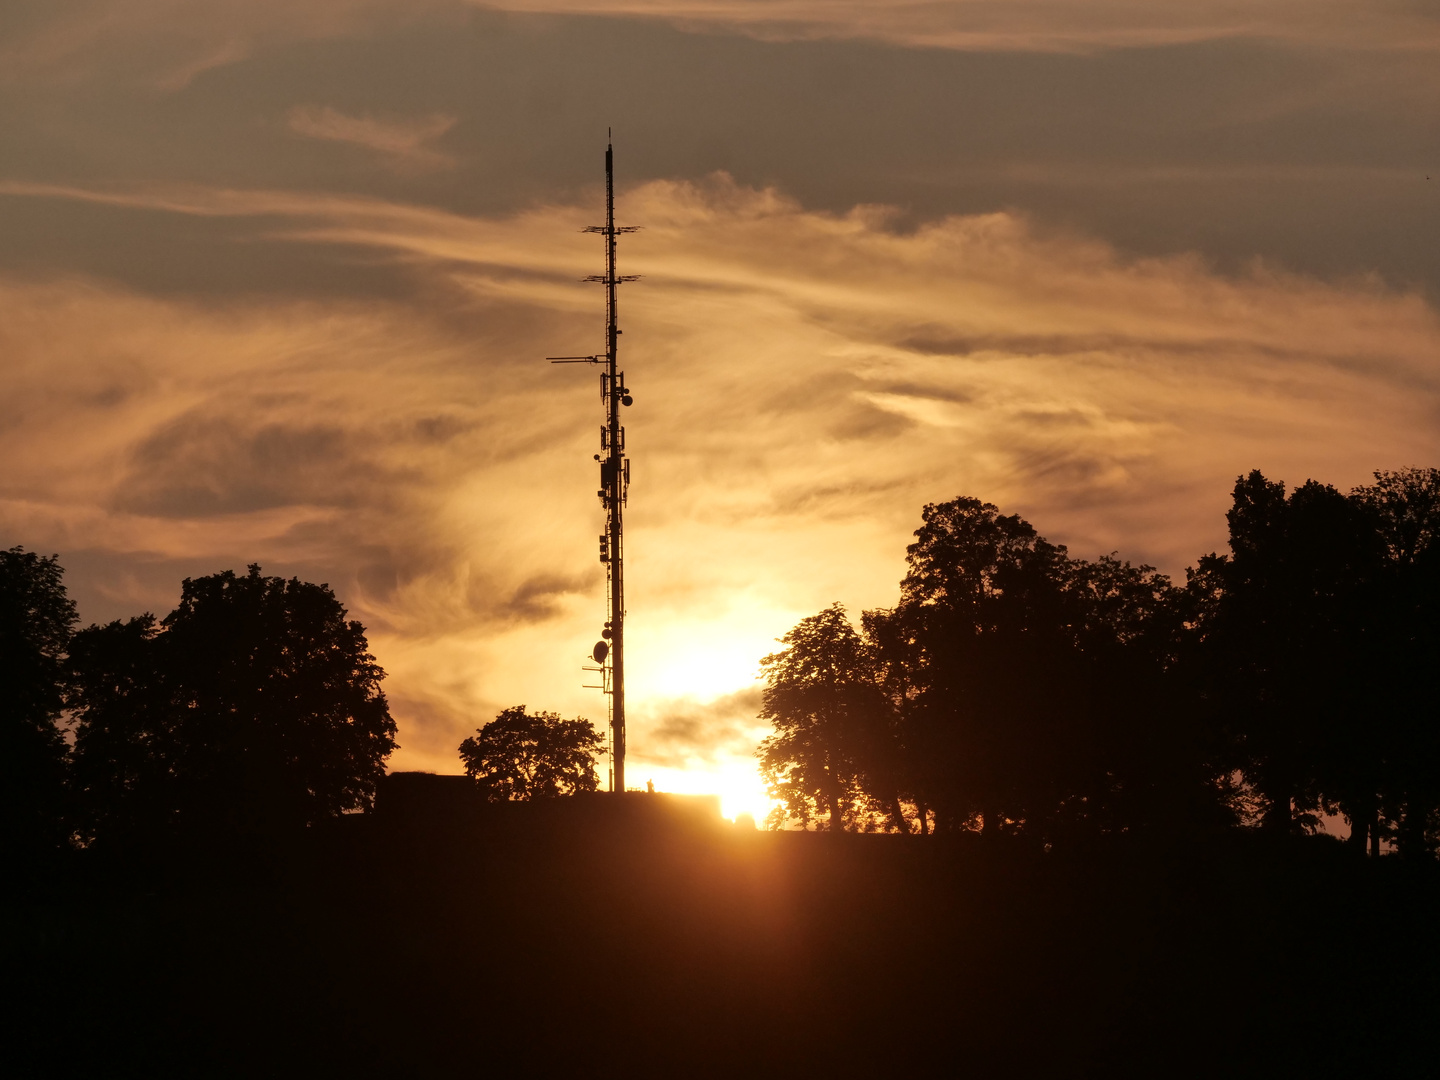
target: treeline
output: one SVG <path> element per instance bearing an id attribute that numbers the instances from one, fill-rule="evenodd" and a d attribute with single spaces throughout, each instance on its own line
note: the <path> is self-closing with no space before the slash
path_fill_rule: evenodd
<path id="1" fill-rule="evenodd" d="M 57 559 L 14 548 L 0 553 L 0 732 L 8 775 L 0 803 L 4 851 L 10 858 L 48 853 L 73 845 L 211 844 L 219 840 L 269 837 L 371 805 L 397 730 L 380 685 L 384 673 L 369 652 L 364 632 L 326 586 L 262 575 L 258 566 L 183 581 L 180 605 L 162 620 L 150 614 L 80 629 Z"/>
<path id="2" fill-rule="evenodd" d="M 1344 815 L 1355 848 L 1378 853 L 1387 841 L 1404 854 L 1434 853 L 1440 828 L 1440 469 L 1375 473 L 1375 483 L 1345 493 L 1312 480 L 1290 492 L 1256 471 L 1237 480 L 1229 513 L 1230 554 L 1206 554 L 1179 585 L 1154 569 L 1107 557 L 1077 560 L 1021 518 L 969 497 L 925 507 L 895 607 L 864 612 L 857 629 L 839 604 L 802 621 L 781 640 L 786 649 L 764 658 L 763 716 L 776 730 L 759 748 L 762 773 L 779 804 L 770 824 L 921 833 L 958 830 L 1020 834 L 1048 844 L 1087 834 L 1144 832 L 1178 838 L 1245 824 L 1280 833 L 1315 831 L 1323 814 Z"/>

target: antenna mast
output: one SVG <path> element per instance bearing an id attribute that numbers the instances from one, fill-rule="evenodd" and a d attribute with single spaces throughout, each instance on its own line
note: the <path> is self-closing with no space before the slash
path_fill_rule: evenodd
<path id="1" fill-rule="evenodd" d="M 620 407 L 633 404 L 623 373 L 618 368 L 618 339 L 617 286 L 622 283 L 637 280 L 637 275 L 619 276 L 616 267 L 617 235 L 636 231 L 636 227 L 614 225 L 613 147 L 607 143 L 605 158 L 606 190 L 606 224 L 588 227 L 582 231 L 604 235 L 607 266 L 603 275 L 591 275 L 582 280 L 604 284 L 606 292 L 606 349 L 603 355 L 547 358 L 553 363 L 586 363 L 602 365 L 601 394 L 607 423 L 601 428 L 600 453 L 594 456 L 600 464 L 600 489 L 596 492 L 607 515 L 606 532 L 599 537 L 600 561 L 607 566 L 608 620 L 591 657 L 602 669 L 602 688 L 608 693 L 611 752 L 611 792 L 622 793 L 626 790 L 624 768 L 626 748 L 624 658 L 624 626 L 623 511 L 627 502 L 630 474 L 629 461 L 625 456 L 625 433 L 620 421 Z"/>

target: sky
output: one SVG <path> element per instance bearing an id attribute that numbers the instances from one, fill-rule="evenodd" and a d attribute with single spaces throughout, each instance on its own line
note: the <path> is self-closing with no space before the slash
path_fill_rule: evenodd
<path id="1" fill-rule="evenodd" d="M 1440 3 L 1332 0 L 959 0 L 910 4 L 837 0 L 542 0 L 483 5 L 454 0 L 8 0 L 0 19 L 0 544 L 58 553 L 86 623 L 172 609 L 183 578 L 249 565 L 330 585 L 368 632 L 400 730 L 391 768 L 459 772 L 459 740 L 512 704 L 604 721 L 604 703 L 581 668 L 606 616 L 595 462 L 602 413 L 596 372 L 543 359 L 603 350 L 600 241 L 579 230 L 603 220 L 603 148 L 614 129 L 618 222 L 643 228 L 621 242 L 623 355 L 635 404 L 625 415 L 633 481 L 627 514 L 629 779 L 667 790 L 722 793 L 727 812 L 764 810 L 755 764 L 760 660 L 798 620 L 839 600 L 852 612 L 893 604 L 922 505 L 968 494 L 998 504 L 1086 559 L 1111 552 L 1174 574 L 1225 543 L 1224 513 L 1236 475 L 1254 468 L 1294 485 L 1313 478 L 1347 489 L 1384 470 L 1440 461 Z"/>

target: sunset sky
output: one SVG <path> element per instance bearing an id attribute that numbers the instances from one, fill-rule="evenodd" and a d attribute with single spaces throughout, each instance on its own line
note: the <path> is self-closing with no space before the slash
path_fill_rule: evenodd
<path id="1" fill-rule="evenodd" d="M 631 783 L 726 794 L 728 812 L 757 808 L 758 661 L 797 620 L 839 600 L 854 612 L 893 603 L 921 505 L 965 494 L 992 501 L 1087 559 L 1112 551 L 1179 576 L 1202 553 L 1223 548 L 1229 488 L 1242 470 L 1350 488 L 1378 469 L 1440 463 L 1440 5 L 1382 0 L 960 0 L 932 3 L 832 0 L 563 0 L 482 5 L 449 0 L 9 0 L 0 18 L 0 544 L 58 553 L 86 623 L 173 608 L 182 578 L 259 562 L 266 572 L 328 583 L 368 630 L 400 730 L 391 768 L 459 772 L 459 740 L 514 703 L 604 721 L 604 703 L 580 669 L 605 617 L 594 455 L 602 416 L 596 372 L 542 358 L 603 350 L 603 293 L 578 279 L 603 269 L 601 241 L 578 230 L 602 220 L 605 129 L 614 128 L 618 222 L 644 228 L 622 242 L 622 352 L 635 405 L 624 414 L 634 472 L 627 521 Z"/>

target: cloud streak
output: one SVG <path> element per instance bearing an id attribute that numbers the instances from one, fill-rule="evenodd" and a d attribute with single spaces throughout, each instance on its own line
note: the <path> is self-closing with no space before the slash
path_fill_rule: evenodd
<path id="1" fill-rule="evenodd" d="M 30 80 L 71 83 L 122 73 L 122 81 L 135 81 L 165 92 L 182 90 L 201 74 L 290 43 L 376 33 L 425 19 L 443 18 L 457 10 L 457 0 L 211 0 L 202 5 L 185 0 L 80 0 L 58 7 L 43 0 L 16 0 L 9 15 L 14 27 L 0 46 L 0 83 Z"/>
<path id="2" fill-rule="evenodd" d="M 718 175 L 702 183 L 655 181 L 621 192 L 621 219 L 646 226 L 623 246 L 623 269 L 645 276 L 622 295 L 626 369 L 637 400 L 626 419 L 635 466 L 630 515 L 632 751 L 637 767 L 678 785 L 681 771 L 740 769 L 753 745 L 756 662 L 795 621 L 837 599 L 854 609 L 891 603 L 922 503 L 971 493 L 1027 515 L 1046 535 L 1089 557 L 1116 549 L 1174 572 L 1223 541 L 1225 495 L 1236 474 L 1257 465 L 1278 478 L 1358 484 L 1371 468 L 1433 462 L 1440 450 L 1440 319 L 1424 298 L 1365 279 L 1326 283 L 1259 264 L 1225 275 L 1194 255 L 1135 259 L 1090 236 L 1043 230 L 1018 214 L 954 216 L 906 229 L 882 206 L 829 215 Z M 250 245 L 322 259 L 365 259 L 408 283 L 382 299 L 164 299 L 75 275 L 0 281 L 0 347 L 11 360 L 0 379 L 0 517 L 8 542 L 81 555 L 83 612 L 93 619 L 170 605 L 180 577 L 248 563 L 329 582 L 371 631 L 402 726 L 397 767 L 452 768 L 459 738 L 515 701 L 598 718 L 604 713 L 579 669 L 603 618 L 603 577 L 593 555 L 601 511 L 590 501 L 598 412 L 589 370 L 546 366 L 543 356 L 599 347 L 601 296 L 576 280 L 597 267 L 592 205 L 551 204 L 500 217 L 471 216 L 374 198 L 182 186 L 111 189 L 9 184 L 9 197 L 93 206 L 99 213 L 230 221 Z"/>
<path id="3" fill-rule="evenodd" d="M 908 46 L 973 50 L 1081 51 L 1163 45 L 1237 37 L 1255 37 L 1309 44 L 1379 46 L 1408 50 L 1434 50 L 1440 43 L 1440 20 L 1421 6 L 1403 2 L 1362 3 L 1351 0 L 1202 0 L 1192 3 L 1135 0 L 858 0 L 613 0 L 485 0 L 480 6 L 516 11 L 640 17 L 666 20 L 682 27 L 731 29 L 778 41 L 824 38 L 870 38 Z"/>
<path id="4" fill-rule="evenodd" d="M 1041 0 L 516 0 L 213 0 L 201 6 L 182 0 L 87 0 L 58 7 L 39 0 L 21 0 L 8 43 L 0 48 L 0 70 L 10 77 L 76 81 L 118 69 L 167 93 L 183 89 L 201 74 L 297 42 L 373 36 L 420 23 L 457 24 L 468 11 L 504 12 L 520 18 L 570 16 L 661 22 L 691 32 L 739 33 L 769 41 L 870 40 L 910 47 L 979 51 L 1085 52 L 1244 38 L 1262 39 L 1309 47 L 1429 52 L 1440 49 L 1440 18 L 1426 5 L 1397 0 Z"/>
<path id="5" fill-rule="evenodd" d="M 444 134 L 456 123 L 456 116 L 439 114 L 413 118 L 383 119 L 367 116 L 351 116 L 331 107 L 307 105 L 293 107 L 288 116 L 288 126 L 298 134 L 320 139 L 351 144 L 392 156 L 413 167 L 426 168 L 453 166 L 454 159 L 427 146 Z"/>

